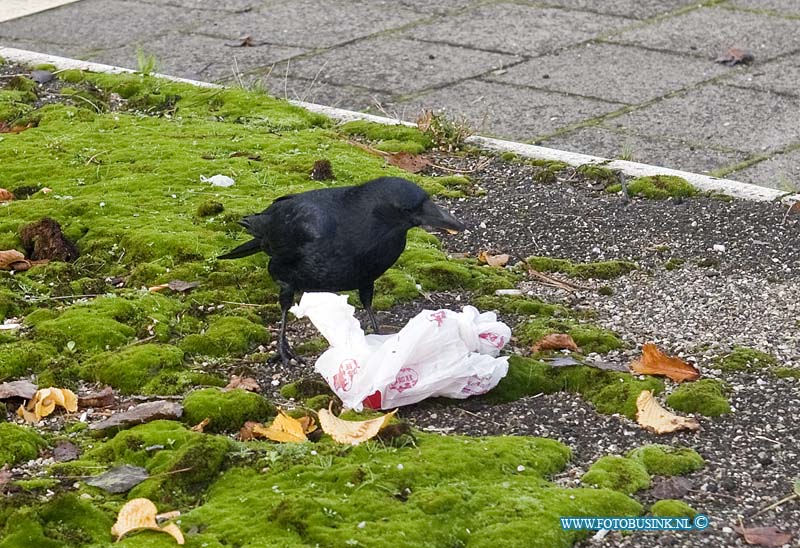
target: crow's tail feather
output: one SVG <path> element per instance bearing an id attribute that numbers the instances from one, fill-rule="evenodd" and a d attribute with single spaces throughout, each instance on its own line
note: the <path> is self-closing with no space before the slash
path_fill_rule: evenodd
<path id="1" fill-rule="evenodd" d="M 257 239 L 253 239 L 237 247 L 229 252 L 217 257 L 219 259 L 234 259 L 249 256 L 261 251 L 261 242 Z"/>

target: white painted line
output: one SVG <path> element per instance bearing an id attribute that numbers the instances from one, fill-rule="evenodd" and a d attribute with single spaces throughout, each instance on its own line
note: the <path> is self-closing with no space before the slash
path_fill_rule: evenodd
<path id="1" fill-rule="evenodd" d="M 54 8 L 63 5 L 75 2 L 76 0 L 0 0 L 0 22 L 7 21 Z"/>
<path id="2" fill-rule="evenodd" d="M 800 194 L 791 194 L 783 191 L 742 182 L 640 163 L 610 159 L 481 136 L 468 137 L 467 142 L 479 147 L 500 152 L 508 151 L 529 158 L 563 162 L 573 166 L 588 164 L 600 164 L 611 169 L 619 170 L 631 177 L 662 175 L 673 175 L 682 177 L 702 191 L 720 192 L 736 198 L 759 201 L 781 201 L 785 203 L 792 203 L 800 201 Z M 77 60 L 12 48 L 0 47 L 0 57 L 16 62 L 30 64 L 52 64 L 60 68 L 73 68 L 104 73 L 130 73 L 135 71 L 125 68 Z M 290 100 L 291 104 L 322 114 L 340 121 L 365 120 L 383 124 L 412 126 L 416 125 L 405 121 L 300 101 Z M 221 88 L 221 85 L 165 75 L 157 74 L 155 76 L 208 88 Z"/>

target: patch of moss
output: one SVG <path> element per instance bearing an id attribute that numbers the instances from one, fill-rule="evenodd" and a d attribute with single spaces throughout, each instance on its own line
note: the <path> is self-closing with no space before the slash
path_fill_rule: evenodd
<path id="1" fill-rule="evenodd" d="M 33 478 L 35 479 L 23 480 L 18 480 L 14 482 L 14 485 L 25 491 L 41 491 L 46 489 L 50 489 L 59 484 L 59 480 L 52 478 Z"/>
<path id="2" fill-rule="evenodd" d="M 16 425 L 15 423 L 0 423 L 0 467 L 6 464 L 12 465 L 33 459 L 37 457 L 40 450 L 47 446 L 46 441 L 37 433 L 33 429 Z"/>
<path id="3" fill-rule="evenodd" d="M 800 379 L 800 369 L 796 368 L 784 367 L 778 367 L 771 369 L 774 375 L 779 378 L 791 378 Z"/>
<path id="4" fill-rule="evenodd" d="M 517 161 L 519 157 L 518 156 L 517 154 L 510 151 L 504 151 L 500 154 L 500 158 L 504 161 L 510 162 Z"/>
<path id="5" fill-rule="evenodd" d="M 56 353 L 56 349 L 48 343 L 40 342 L 34 342 L 25 340 L 3 344 L 0 351 L 0 382 L 23 376 L 30 372 L 35 372 L 43 370 Z"/>
<path id="6" fill-rule="evenodd" d="M 284 385 L 280 390 L 280 394 L 287 399 L 291 398 L 297 401 L 302 401 L 320 395 L 334 395 L 327 383 L 320 379 L 310 377 L 306 377 L 297 381 Z"/>
<path id="7" fill-rule="evenodd" d="M 559 272 L 578 279 L 602 279 L 606 280 L 616 278 L 639 268 L 636 264 L 626 261 L 615 260 L 607 261 L 602 261 L 587 263 L 577 263 L 566 259 L 562 259 L 540 256 L 533 256 L 526 259 L 527 264 L 534 269 L 545 272 Z"/>
<path id="8" fill-rule="evenodd" d="M 276 414 L 276 409 L 269 401 L 257 394 L 239 389 L 224 391 L 217 388 L 209 388 L 190 393 L 184 400 L 184 422 L 191 425 L 197 424 L 207 418 L 212 419 L 205 430 L 208 432 L 237 431 L 248 421 L 264 422 Z"/>
<path id="9" fill-rule="evenodd" d="M 672 197 L 691 197 L 696 195 L 699 191 L 685 179 L 675 176 L 657 175 L 655 176 L 641 177 L 628 182 L 627 187 L 630 194 L 636 196 L 641 196 L 650 199 L 664 199 Z"/>
<path id="10" fill-rule="evenodd" d="M 61 80 L 68 83 L 76 84 L 85 81 L 86 75 L 82 70 L 76 69 L 67 69 L 60 71 L 56 76 Z"/>
<path id="11" fill-rule="evenodd" d="M 146 394 L 154 394 L 173 393 L 169 386 L 164 387 L 163 377 L 165 373 L 173 373 L 183 368 L 183 360 L 184 352 L 180 349 L 171 345 L 155 344 L 143 344 L 122 349 L 118 352 L 105 352 L 93 358 L 85 368 L 85 376 L 118 389 L 123 394 L 141 393 Z"/>
<path id="12" fill-rule="evenodd" d="M 727 391 L 723 383 L 713 379 L 702 379 L 695 382 L 683 383 L 672 392 L 666 399 L 666 404 L 675 410 L 687 413 L 695 413 L 711 417 L 716 417 L 731 412 L 731 407 L 725 395 Z"/>
<path id="13" fill-rule="evenodd" d="M 653 516 L 660 517 L 684 517 L 693 518 L 699 513 L 683 501 L 672 499 L 663 499 L 654 503 L 650 508 L 650 512 Z"/>
<path id="14" fill-rule="evenodd" d="M 186 336 L 180 343 L 180 348 L 189 353 L 210 356 L 241 355 L 247 352 L 255 345 L 269 343 L 269 333 L 264 327 L 241 317 L 228 316 L 213 319 L 204 333 Z"/>
<path id="15" fill-rule="evenodd" d="M 682 475 L 701 469 L 705 466 L 705 460 L 694 450 L 685 446 L 680 448 L 657 444 L 653 444 L 635 448 L 628 452 L 627 457 L 641 463 L 651 475 L 671 476 Z"/>
<path id="16" fill-rule="evenodd" d="M 8 318 L 19 315 L 21 308 L 20 309 L 21 300 L 18 295 L 10 290 L 0 287 L 0 322 Z"/>
<path id="17" fill-rule="evenodd" d="M 586 485 L 615 490 L 627 494 L 632 494 L 650 486 L 650 477 L 647 471 L 641 463 L 624 457 L 610 455 L 599 458 L 581 478 L 581 482 Z"/>
<path id="18" fill-rule="evenodd" d="M 373 147 L 386 152 L 408 152 L 414 154 L 423 152 L 433 146 L 432 139 L 415 127 L 400 125 L 388 125 L 360 120 L 344 123 L 340 129 L 347 135 L 359 135 L 373 142 Z"/>
<path id="19" fill-rule="evenodd" d="M 534 359 L 511 356 L 509 360 L 509 370 L 507 375 L 486 397 L 489 401 L 500 402 L 512 401 L 527 395 L 534 395 L 540 393 L 554 393 L 563 390 L 578 393 L 594 404 L 599 412 L 605 414 L 619 413 L 633 419 L 636 414 L 636 399 L 642 390 L 651 390 L 658 394 L 664 390 L 664 382 L 651 376 L 641 380 L 631 375 L 617 372 L 604 371 L 586 366 L 552 367 Z"/>
<path id="20" fill-rule="evenodd" d="M 777 365 L 777 361 L 773 356 L 755 349 L 743 347 L 734 347 L 732 351 L 728 354 L 719 358 L 714 365 L 716 367 L 725 371 L 750 371 L 771 368 Z"/>
<path id="21" fill-rule="evenodd" d="M 324 443 L 289 447 L 272 445 L 266 461 L 271 463 L 268 475 L 248 468 L 232 468 L 211 486 L 205 504 L 181 516 L 184 528 L 198 527 L 202 532 L 200 538 L 211 545 L 245 545 L 251 538 L 270 546 L 460 546 L 507 546 L 512 548 L 567 547 L 586 534 L 562 530 L 557 517 L 565 515 L 639 515 L 642 506 L 621 493 L 603 489 L 562 489 L 543 480 L 563 468 L 569 457 L 569 449 L 552 440 L 515 436 L 487 438 L 418 434 L 417 445 L 398 448 L 366 443 L 343 452 Z"/>
<path id="22" fill-rule="evenodd" d="M 569 312 L 565 307 L 544 302 L 538 299 L 522 296 L 505 296 L 486 295 L 475 298 L 475 305 L 480 311 L 490 310 L 494 310 L 504 314 L 512 314 L 530 316 L 544 316 L 565 315 Z"/>
<path id="23" fill-rule="evenodd" d="M 0 402 L 0 422 L 4 422 L 7 420 L 8 410 L 6 404 L 2 402 Z"/>
<path id="24" fill-rule="evenodd" d="M 224 211 L 224 205 L 217 201 L 213 200 L 209 200 L 200 204 L 197 208 L 196 213 L 197 217 L 207 217 L 220 214 Z"/>
<path id="25" fill-rule="evenodd" d="M 608 185 L 617 183 L 619 179 L 615 171 L 601 165 L 593 164 L 584 164 L 577 167 L 576 172 L 586 178 Z"/>
<path id="26" fill-rule="evenodd" d="M 539 317 L 526 321 L 513 328 L 513 332 L 520 344 L 529 347 L 545 336 L 552 333 L 565 333 L 570 335 L 582 351 L 588 353 L 595 352 L 600 354 L 624 347 L 624 343 L 612 332 L 590 324 L 581 323 L 568 318 L 556 318 Z"/>

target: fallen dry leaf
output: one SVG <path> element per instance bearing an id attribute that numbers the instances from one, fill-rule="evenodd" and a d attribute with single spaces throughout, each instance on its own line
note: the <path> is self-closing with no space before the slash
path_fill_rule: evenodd
<path id="1" fill-rule="evenodd" d="M 252 429 L 253 434 L 262 437 L 281 443 L 302 443 L 308 441 L 303 424 L 299 421 L 287 415 L 280 409 L 278 414 L 269 426 L 255 425 Z"/>
<path id="2" fill-rule="evenodd" d="M 13 201 L 15 198 L 14 194 L 8 190 L 1 188 L 0 189 L 0 202 L 2 202 Z"/>
<path id="3" fill-rule="evenodd" d="M 425 110 L 418 118 L 416 123 L 419 130 L 423 133 L 427 132 L 430 128 L 432 124 L 433 118 L 433 111 L 429 110 Z"/>
<path id="4" fill-rule="evenodd" d="M 495 255 L 490 253 L 486 251 L 481 251 L 478 256 L 479 262 L 487 264 L 494 267 L 501 267 L 506 265 L 510 259 L 510 256 L 507 254 L 499 254 Z"/>
<path id="5" fill-rule="evenodd" d="M 652 391 L 645 390 L 640 393 L 637 399 L 637 421 L 643 428 L 657 434 L 671 433 L 677 431 L 686 429 L 692 431 L 699 430 L 700 426 L 696 419 L 678 416 L 663 408 L 654 398 Z"/>
<path id="6" fill-rule="evenodd" d="M 422 156 L 405 152 L 392 153 L 382 152 L 382 154 L 387 162 L 387 163 L 411 173 L 417 173 L 423 170 L 431 164 L 430 160 Z"/>
<path id="7" fill-rule="evenodd" d="M 579 351 L 579 348 L 571 336 L 567 334 L 555 333 L 547 335 L 532 345 L 531 352 L 539 352 L 545 350 L 559 350 L 566 349 L 575 352 Z"/>
<path id="8" fill-rule="evenodd" d="M 30 269 L 30 261 L 28 261 L 22 253 L 16 250 L 5 250 L 0 252 L 0 270 L 13 270 L 20 271 Z"/>
<path id="9" fill-rule="evenodd" d="M 13 134 L 20 133 L 35 126 L 35 123 L 29 123 L 25 125 L 18 124 L 10 125 L 4 121 L 0 121 L 0 133 L 9 133 Z"/>
<path id="10" fill-rule="evenodd" d="M 208 417 L 204 419 L 199 423 L 191 427 L 191 430 L 195 432 L 203 433 L 205 428 L 211 421 L 212 420 Z"/>
<path id="11" fill-rule="evenodd" d="M 247 391 L 256 392 L 260 392 L 260 386 L 254 378 L 236 376 L 238 375 L 233 375 L 230 382 L 222 389 L 225 390 L 242 389 Z"/>
<path id="12" fill-rule="evenodd" d="M 247 441 L 255 439 L 255 435 L 253 431 L 256 426 L 263 426 L 259 423 L 254 421 L 247 421 L 242 427 L 239 432 L 238 437 L 239 441 Z"/>
<path id="13" fill-rule="evenodd" d="M 119 540 L 131 531 L 146 529 L 163 532 L 172 535 L 179 545 L 183 545 L 185 541 L 182 533 L 176 524 L 169 524 L 163 527 L 158 526 L 156 519 L 157 513 L 157 509 L 154 503 L 148 499 L 142 498 L 138 498 L 128 501 L 120 510 L 116 522 L 110 532 Z"/>
<path id="14" fill-rule="evenodd" d="M 321 428 L 324 432 L 332 437 L 336 441 L 344 444 L 357 445 L 374 437 L 388 424 L 391 418 L 396 412 L 396 410 L 377 418 L 364 421 L 347 421 L 336 417 L 330 410 L 320 409 L 318 413 Z"/>
<path id="15" fill-rule="evenodd" d="M 201 284 L 198 282 L 187 282 L 180 280 L 173 280 L 165 284 L 161 284 L 147 288 L 151 292 L 158 292 L 167 289 L 178 292 L 185 292 L 189 290 L 199 286 Z"/>
<path id="16" fill-rule="evenodd" d="M 80 449 L 68 440 L 61 440 L 55 447 L 53 451 L 53 457 L 56 462 L 66 462 L 74 460 L 78 458 L 80 454 Z"/>
<path id="17" fill-rule="evenodd" d="M 691 365 L 676 357 L 672 357 L 668 356 L 658 349 L 656 345 L 652 343 L 646 343 L 643 347 L 643 354 L 641 359 L 632 362 L 631 368 L 635 373 L 651 375 L 664 375 L 676 382 L 680 382 L 696 380 L 700 377 L 700 373 Z"/>
<path id="18" fill-rule="evenodd" d="M 752 52 L 740 48 L 732 47 L 716 58 L 714 62 L 731 66 L 739 64 L 748 64 L 754 62 L 754 56 Z"/>
<path id="19" fill-rule="evenodd" d="M 784 532 L 773 526 L 767 527 L 760 527 L 746 528 L 742 526 L 735 526 L 734 530 L 743 537 L 748 544 L 755 545 L 760 545 L 770 547 L 778 547 L 791 542 L 792 538 L 792 534 Z"/>
<path id="20" fill-rule="evenodd" d="M 227 42 L 223 45 L 230 47 L 255 47 L 267 43 L 263 41 L 255 41 L 251 35 L 244 35 L 233 42 Z"/>
<path id="21" fill-rule="evenodd" d="M 649 492 L 652 497 L 656 499 L 682 499 L 692 488 L 694 483 L 690 479 L 680 476 L 674 476 L 672 477 L 663 477 L 656 481 Z"/>
<path id="22" fill-rule="evenodd" d="M 86 395 L 78 397 L 78 402 L 79 408 L 99 408 L 108 407 L 114 404 L 115 399 L 113 389 L 109 386 L 108 386 L 97 392 L 93 392 Z"/>
<path id="23" fill-rule="evenodd" d="M 146 468 L 125 464 L 113 468 L 104 473 L 85 480 L 88 485 L 102 489 L 108 492 L 117 494 L 127 492 L 150 477 Z"/>
<path id="24" fill-rule="evenodd" d="M 78 404 L 77 396 L 70 390 L 50 387 L 38 390 L 30 401 L 24 406 L 20 406 L 18 410 L 18 416 L 22 417 L 26 422 L 38 422 L 43 418 L 49 415 L 54 411 L 56 406 L 62 407 L 69 412 L 77 412 Z"/>

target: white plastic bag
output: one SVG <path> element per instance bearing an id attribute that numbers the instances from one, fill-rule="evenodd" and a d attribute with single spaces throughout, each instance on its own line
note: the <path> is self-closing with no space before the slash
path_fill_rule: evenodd
<path id="1" fill-rule="evenodd" d="M 413 318 L 398 333 L 390 335 L 365 335 L 354 315 L 354 307 L 347 303 L 347 297 L 329 293 L 305 293 L 291 311 L 296 317 L 308 317 L 330 344 L 330 348 L 316 361 L 315 370 L 322 375 L 347 407 L 360 410 L 365 402 L 371 408 L 388 409 L 417 402 L 429 397 L 442 396 L 459 399 L 488 392 L 507 374 L 507 357 L 497 357 L 511 335 L 511 328 L 498 320 L 493 312 L 480 313 L 473 306 L 465 306 L 462 312 L 447 310 L 425 310 Z"/>

